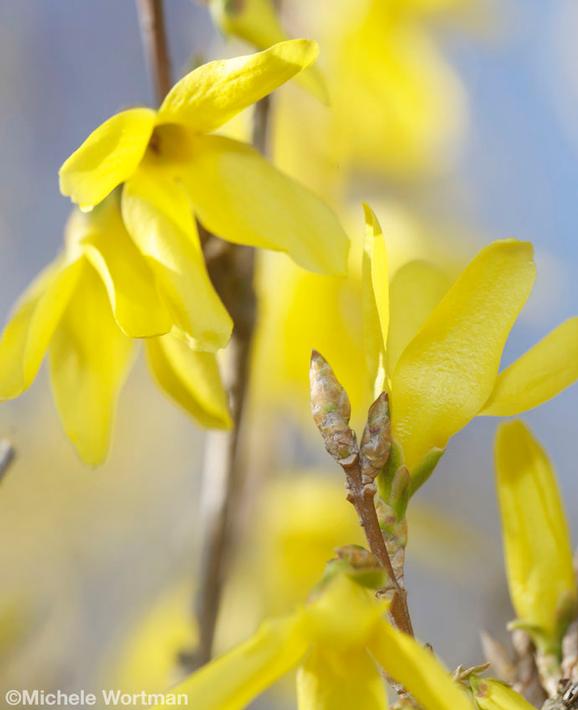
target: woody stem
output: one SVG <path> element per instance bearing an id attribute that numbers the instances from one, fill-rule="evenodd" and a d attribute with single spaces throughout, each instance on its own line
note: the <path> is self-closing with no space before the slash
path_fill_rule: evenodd
<path id="1" fill-rule="evenodd" d="M 171 73 L 164 14 L 163 0 L 137 0 L 137 6 L 141 30 L 141 35 L 154 88 L 156 102 L 160 105 L 171 87 Z"/>
<path id="2" fill-rule="evenodd" d="M 203 540 L 197 607 L 199 630 L 199 644 L 195 659 L 195 666 L 203 665 L 211 658 L 222 595 L 238 536 L 237 527 L 242 500 L 245 469 L 243 458 L 243 432 L 250 373 L 250 361 L 257 310 L 256 298 L 253 287 L 254 271 L 254 250 L 248 247 L 231 245 L 209 264 L 210 273 L 220 295 L 232 316 L 235 324 L 229 355 L 229 388 L 231 400 L 231 410 L 234 426 L 230 432 L 211 432 L 208 438 L 204 472 L 204 492 L 202 505 L 203 527 Z M 264 154 L 267 147 L 270 109 L 270 98 L 266 97 L 255 106 L 253 144 Z"/>
<path id="3" fill-rule="evenodd" d="M 250 357 L 256 318 L 256 300 L 253 287 L 254 271 L 254 250 L 247 247 L 223 243 L 199 224 L 199 229 L 210 275 L 215 287 L 233 319 L 235 327 L 230 346 L 225 379 L 228 386 L 233 427 L 230 432 L 212 432 L 208 434 L 203 471 L 203 490 L 201 496 L 201 549 L 199 567 L 199 584 L 195 607 L 195 611 L 199 629 L 199 643 L 194 660 L 183 656 L 185 664 L 203 665 L 211 658 L 220 604 L 236 538 L 236 524 L 240 506 L 243 480 L 242 445 L 242 433 L 250 370 Z M 161 103 L 171 86 L 170 67 L 162 0 L 137 0 L 143 43 L 147 56 L 157 101 Z M 253 143 L 261 152 L 266 153 L 268 133 L 270 98 L 265 98 L 256 105 Z M 218 242 L 224 248 L 213 249 Z"/>
<path id="4" fill-rule="evenodd" d="M 12 445 L 8 440 L 2 439 L 0 442 L 0 482 L 15 458 L 15 451 Z"/>
<path id="5" fill-rule="evenodd" d="M 385 570 L 388 576 L 393 594 L 389 613 L 395 625 L 401 630 L 413 637 L 413 629 L 407 601 L 407 594 L 405 589 L 399 584 L 387 549 L 379 522 L 374 502 L 375 488 L 373 483 L 368 484 L 364 482 L 358 456 L 351 464 L 342 465 L 346 475 L 348 499 L 354 506 L 362 525 L 369 548 Z"/>

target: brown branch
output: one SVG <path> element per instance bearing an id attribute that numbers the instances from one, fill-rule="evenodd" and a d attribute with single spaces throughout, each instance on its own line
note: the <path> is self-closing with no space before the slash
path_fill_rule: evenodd
<path id="1" fill-rule="evenodd" d="M 156 101 L 159 106 L 171 87 L 171 72 L 165 24 L 163 0 L 137 0 L 137 6 L 139 17 L 142 39 L 154 88 Z"/>
<path id="2" fill-rule="evenodd" d="M 15 457 L 15 451 L 11 443 L 7 440 L 3 439 L 4 440 L 0 440 L 0 482 L 8 470 Z"/>
<path id="3" fill-rule="evenodd" d="M 231 432 L 213 432 L 209 434 L 203 476 L 205 488 L 202 507 L 203 543 L 197 604 L 197 616 L 199 627 L 199 644 L 194 660 L 195 667 L 205 664 L 211 658 L 222 595 L 238 536 L 237 527 L 245 476 L 242 446 L 244 417 L 250 374 L 250 360 L 257 310 L 256 299 L 253 286 L 254 276 L 254 250 L 248 247 L 229 245 L 227 249 L 218 252 L 208 265 L 213 282 L 234 320 L 235 328 L 229 353 L 229 385 L 234 426 Z M 263 153 L 267 152 L 271 98 L 267 96 L 256 105 L 254 117 L 253 144 Z M 208 247 L 215 238 L 205 233 L 205 246 Z"/>
<path id="4" fill-rule="evenodd" d="M 393 621 L 398 628 L 413 637 L 413 629 L 407 602 L 407 592 L 399 583 L 390 558 L 379 522 L 374 502 L 376 491 L 375 484 L 363 481 L 359 459 L 357 455 L 351 464 L 341 464 L 346 476 L 348 496 L 348 501 L 353 504 L 363 528 L 370 551 L 373 553 L 387 573 L 391 587 L 387 591 L 393 592 L 389 613 Z"/>
<path id="5" fill-rule="evenodd" d="M 212 276 L 225 303 L 233 316 L 235 329 L 228 354 L 228 382 L 231 411 L 234 426 L 230 432 L 209 432 L 203 474 L 204 488 L 201 503 L 202 545 L 196 610 L 199 627 L 199 644 L 194 661 L 196 666 L 204 665 L 211 658 L 216 627 L 222 595 L 232 556 L 232 551 L 237 537 L 236 530 L 244 477 L 241 442 L 249 379 L 251 350 L 256 313 L 256 303 L 253 288 L 254 251 L 246 247 L 231 247 L 216 264 L 211 265 Z"/>

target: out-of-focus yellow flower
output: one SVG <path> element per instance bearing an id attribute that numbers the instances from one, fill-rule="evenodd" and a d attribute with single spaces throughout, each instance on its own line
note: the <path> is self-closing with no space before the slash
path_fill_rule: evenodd
<path id="1" fill-rule="evenodd" d="M 519 621 L 545 650 L 558 652 L 561 638 L 572 614 L 577 611 L 578 597 L 577 584 L 574 572 L 569 531 L 554 472 L 545 452 L 522 421 L 514 421 L 502 425 L 498 431 L 496 442 L 496 466 L 498 495 L 501 512 L 506 564 L 511 598 Z"/>
<path id="2" fill-rule="evenodd" d="M 386 355 L 387 388 L 390 392 L 393 436 L 414 479 L 414 489 L 423 482 L 442 453 L 449 439 L 478 415 L 512 415 L 528 410 L 553 397 L 578 378 L 578 318 L 570 318 L 499 375 L 501 356 L 509 334 L 533 287 L 535 272 L 532 244 L 511 239 L 493 242 L 478 253 L 425 320 L 417 333 L 402 350 L 397 361 L 391 361 L 388 345 L 389 332 L 383 328 L 388 319 L 382 314 L 387 308 L 388 275 L 383 264 L 376 266 L 370 255 L 384 250 L 384 236 L 374 214 L 366 207 L 368 254 L 364 283 L 375 312 L 367 325 L 369 350 L 380 342 Z"/>
<path id="3" fill-rule="evenodd" d="M 157 693 L 162 692 L 179 680 L 179 656 L 194 649 L 197 640 L 190 613 L 190 583 L 163 594 L 129 635 L 120 652 L 116 649 L 109 663 L 115 667 L 105 672 L 106 686 L 118 688 L 127 693 L 136 693 L 142 691 L 149 693 Z"/>
<path id="4" fill-rule="evenodd" d="M 474 9 L 478 4 L 478 0 L 390 0 L 385 4 L 389 7 L 392 14 L 400 15 L 406 18 L 419 18 L 421 19 L 440 16 L 448 13 L 459 14 L 464 11 Z"/>
<path id="5" fill-rule="evenodd" d="M 20 300 L 0 339 L 0 399 L 14 399 L 31 385 L 48 350 L 50 361 L 50 376 L 56 405 L 65 430 L 83 460 L 92 465 L 100 464 L 107 455 L 117 398 L 133 361 L 133 337 L 147 335 L 146 348 L 150 368 L 161 389 L 205 426 L 223 428 L 231 426 L 227 402 L 214 353 L 195 351 L 182 331 L 180 318 L 171 307 L 172 279 L 186 280 L 187 274 L 177 275 L 167 267 L 154 271 L 133 243 L 122 221 L 118 196 L 116 192 L 88 214 L 73 213 L 68 225 L 65 250 L 33 283 Z M 201 287 L 192 281 L 186 286 L 202 305 L 206 300 Z"/>
<path id="6" fill-rule="evenodd" d="M 289 38 L 283 28 L 275 6 L 273 0 L 210 0 L 209 6 L 214 19 L 224 33 L 242 39 L 258 49 L 263 50 L 277 43 L 285 41 Z M 324 103 L 328 102 L 327 90 L 323 78 L 315 66 L 307 68 L 296 77 L 296 81 Z"/>
<path id="7" fill-rule="evenodd" d="M 359 20 L 348 27 L 340 41 L 335 56 L 337 80 L 330 90 L 335 106 L 333 137 L 338 151 L 353 168 L 368 168 L 380 172 L 386 168 L 398 175 L 406 175 L 435 168 L 447 163 L 447 158 L 455 153 L 455 145 L 459 142 L 464 121 L 464 101 L 460 84 L 442 57 L 428 30 L 416 23 L 406 22 L 383 0 L 370 0 Z"/>
<path id="8" fill-rule="evenodd" d="M 482 679 L 473 677 L 470 682 L 476 703 L 480 710 L 533 710 L 534 706 L 527 702 L 521 695 L 505 684 L 492 679 Z"/>
<path id="9" fill-rule="evenodd" d="M 297 10 L 301 24 L 321 43 L 323 62 L 323 75 L 326 79 L 331 106 L 330 110 L 305 96 L 280 97 L 276 128 L 275 156 L 280 165 L 294 175 L 321 190 L 323 183 L 333 182 L 333 191 L 342 190 L 351 179 L 366 173 L 406 180 L 443 172 L 452 164 L 461 144 L 467 120 L 466 101 L 461 83 L 443 56 L 431 28 L 426 25 L 416 3 L 375 0 L 342 0 L 332 3 L 331 18 L 311 2 L 298 3 Z M 309 126 L 306 134 L 299 130 L 300 119 Z"/>
<path id="10" fill-rule="evenodd" d="M 252 590 L 255 573 L 262 578 L 261 591 L 265 600 L 261 615 L 274 615 L 285 613 L 305 598 L 318 579 L 319 572 L 334 555 L 336 548 L 347 543 L 362 544 L 363 536 L 355 511 L 346 501 L 342 482 L 333 476 L 322 476 L 311 470 L 303 473 L 294 471 L 280 479 L 272 482 L 265 489 L 254 532 L 255 542 L 249 546 L 252 553 L 256 551 L 256 559 L 241 559 L 238 566 L 240 574 L 248 569 Z"/>
<path id="11" fill-rule="evenodd" d="M 196 245 L 198 240 L 190 214 L 194 212 L 205 227 L 215 234 L 232 242 L 287 252 L 298 263 L 309 269 L 332 273 L 343 273 L 346 266 L 348 240 L 332 211 L 310 192 L 278 171 L 248 144 L 211 134 L 236 115 L 289 80 L 314 61 L 317 55 L 317 44 L 306 40 L 290 40 L 253 55 L 208 63 L 189 73 L 171 89 L 158 111 L 136 108 L 121 112 L 104 122 L 63 165 L 60 171 L 60 190 L 85 210 L 92 208 L 122 182 L 122 213 L 129 233 L 154 270 L 166 268 L 167 254 L 174 257 L 173 240 L 195 244 L 186 261 L 176 260 L 175 268 L 192 282 L 199 267 L 191 269 L 192 262 L 203 258 Z M 202 347 L 213 350 L 224 345 L 229 337 L 231 324 L 226 312 L 215 309 L 211 316 L 213 327 L 209 330 L 198 327 L 192 322 L 184 330 Z M 189 294 L 175 288 L 177 296 L 194 311 Z"/>
<path id="12" fill-rule="evenodd" d="M 262 625 L 253 637 L 227 654 L 206 666 L 172 690 L 173 694 L 186 693 L 190 705 L 207 710 L 240 710 L 289 671 L 298 666 L 298 705 L 301 710 L 348 710 L 353 707 L 363 710 L 384 710 L 388 707 L 385 686 L 378 667 L 404 686 L 425 710 L 471 710 L 470 701 L 432 654 L 413 639 L 394 629 L 383 617 L 387 605 L 376 600 L 371 590 L 362 587 L 343 574 L 336 574 L 325 583 L 311 603 L 288 616 L 275 619 Z"/>

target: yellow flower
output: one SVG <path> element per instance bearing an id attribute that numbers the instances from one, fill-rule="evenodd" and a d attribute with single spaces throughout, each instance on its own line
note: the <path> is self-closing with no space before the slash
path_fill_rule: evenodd
<path id="1" fill-rule="evenodd" d="M 524 355 L 499 374 L 499 368 L 503 350 L 510 332 L 531 291 L 535 277 L 532 245 L 511 239 L 493 242 L 479 252 L 424 321 L 416 335 L 404 344 L 400 342 L 393 348 L 389 348 L 388 314 L 388 275 L 386 270 L 384 238 L 375 215 L 366 207 L 367 251 L 365 283 L 372 308 L 367 309 L 368 348 L 374 364 L 374 374 L 378 376 L 376 342 L 385 354 L 386 381 L 391 401 L 393 435 L 414 478 L 414 489 L 423 482 L 442 453 L 449 439 L 478 415 L 515 415 L 550 399 L 578 379 L 578 318 L 573 318 L 560 325 Z"/>
<path id="2" fill-rule="evenodd" d="M 362 415 L 371 402 L 373 387 L 365 367 L 361 262 L 363 234 L 353 240 L 348 277 L 311 274 L 276 254 L 259 253 L 258 290 L 260 297 L 260 318 L 254 367 L 257 396 L 269 404 L 290 406 L 297 418 L 309 417 L 308 367 L 312 348 L 324 355 L 338 374 L 350 397 L 354 416 Z M 388 235 L 392 266 L 390 349 L 398 350 L 417 330 L 426 316 L 441 298 L 451 283 L 452 276 L 462 261 L 451 249 L 439 245 L 438 233 L 429 225 L 425 226 L 404 210 L 387 203 L 380 208 L 380 216 L 385 217 L 384 228 Z M 357 206 L 354 222 L 359 223 Z M 351 228 L 352 235 L 362 230 Z M 464 240 L 460 233 L 460 246 Z"/>
<path id="3" fill-rule="evenodd" d="M 195 309 L 195 321 L 207 330 L 211 303 L 219 303 L 212 289 L 203 290 L 201 281 L 186 285 L 187 275 L 169 269 L 171 254 L 166 254 L 165 272 L 158 266 L 156 272 L 139 252 L 125 228 L 121 218 L 118 196 L 115 192 L 89 214 L 74 213 L 68 225 L 65 251 L 33 282 L 20 300 L 0 339 L 0 400 L 15 398 L 31 385 L 48 350 L 51 382 L 58 411 L 65 430 L 84 461 L 92 465 L 100 464 L 107 454 L 117 398 L 133 361 L 133 336 L 147 336 L 146 347 L 150 368 L 161 389 L 207 427 L 230 427 L 227 403 L 214 353 L 194 351 L 183 331 L 189 313 L 180 309 L 178 298 L 172 300 L 174 282 L 179 281 L 194 294 L 198 303 L 207 307 Z M 196 249 L 186 241 L 180 245 L 184 252 Z M 203 262 L 199 260 L 197 273 L 201 273 Z M 175 252 L 180 246 L 175 240 Z"/>
<path id="4" fill-rule="evenodd" d="M 534 706 L 529 703 L 518 693 L 503 683 L 492 679 L 486 679 L 472 678 L 470 682 L 476 703 L 480 710 L 533 710 Z"/>
<path id="5" fill-rule="evenodd" d="M 193 309 L 195 271 L 189 272 L 193 262 L 201 257 L 191 249 L 184 264 L 177 253 L 186 240 L 196 242 L 190 218 L 191 210 L 209 231 L 232 242 L 286 252 L 303 267 L 324 272 L 344 272 L 349 242 L 333 213 L 317 197 L 275 169 L 250 145 L 211 133 L 312 63 L 317 55 L 317 44 L 306 40 L 290 40 L 256 54 L 208 63 L 189 73 L 171 89 L 157 112 L 143 107 L 126 110 L 102 123 L 60 169 L 60 189 L 84 210 L 90 210 L 122 183 L 122 214 L 130 235 L 155 272 L 159 263 L 161 271 L 175 270 L 188 276 L 188 286 L 180 280 L 170 281 L 174 296 Z M 224 313 L 212 313 L 213 327 L 208 335 L 196 328 L 189 334 L 209 350 L 224 345 L 230 333 L 230 322 Z M 176 263 L 166 265 L 167 256 Z"/>
<path id="6" fill-rule="evenodd" d="M 292 614 L 264 623 L 252 638 L 203 668 L 172 690 L 172 694 L 186 693 L 190 705 L 201 710 L 240 710 L 293 668 L 299 667 L 297 685 L 299 710 L 385 710 L 388 706 L 385 688 L 379 669 L 383 668 L 388 675 L 406 688 L 425 710 L 471 710 L 470 702 L 432 653 L 413 639 L 394 629 L 382 618 L 386 608 L 386 604 L 377 601 L 371 591 L 360 586 L 341 573 L 327 581 L 313 602 Z"/>
<path id="7" fill-rule="evenodd" d="M 570 535 L 554 472 L 546 453 L 521 421 L 514 421 L 502 425 L 498 431 L 496 442 L 496 466 L 498 495 L 501 511 L 506 563 L 511 598 L 519 621 L 545 650 L 559 651 L 559 644 L 571 614 L 576 612 L 578 601 L 577 585 L 573 567 Z"/>

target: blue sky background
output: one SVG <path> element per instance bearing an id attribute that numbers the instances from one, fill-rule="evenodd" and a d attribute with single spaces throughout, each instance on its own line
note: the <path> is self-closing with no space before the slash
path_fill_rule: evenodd
<path id="1" fill-rule="evenodd" d="M 512 235 L 533 241 L 536 247 L 539 276 L 536 294 L 507 349 L 508 362 L 563 319 L 578 312 L 578 54 L 571 46 L 578 27 L 576 0 L 512 0 L 487 32 L 446 31 L 448 54 L 461 77 L 469 97 L 471 119 L 469 137 L 455 177 L 454 199 L 437 206 L 442 215 L 461 222 L 488 240 Z M 135 7 L 131 0 L 0 0 L 0 312 L 3 316 L 34 274 L 57 253 L 70 204 L 58 192 L 57 171 L 60 164 L 94 127 L 123 106 L 152 102 L 143 59 Z M 439 648 L 453 661 L 477 658 L 476 628 L 483 624 L 497 628 L 510 615 L 501 574 L 501 554 L 492 475 L 491 453 L 495 422 L 483 419 L 459 435 L 421 499 L 445 509 L 486 536 L 488 547 L 463 574 L 456 594 L 455 579 L 432 574 L 418 565 L 410 566 L 409 580 L 417 623 L 424 638 L 439 639 Z M 575 465 L 578 449 L 578 391 L 577 387 L 527 417 L 554 460 L 560 476 L 572 528 L 578 541 L 578 476 Z M 206 55 L 213 37 L 206 11 L 187 0 L 167 0 L 169 27 L 175 72 L 186 66 L 192 50 Z M 10 405 L 0 413 L 0 425 L 18 436 L 18 423 L 34 409 L 50 406 L 27 399 L 27 403 Z M 166 417 L 163 432 L 186 439 L 188 430 L 179 415 L 161 404 L 157 415 Z M 190 486 L 181 474 L 174 473 L 175 486 Z M 166 504 L 166 517 L 177 515 L 179 509 Z M 158 462 L 153 451 L 147 462 L 150 469 Z M 57 423 L 48 435 L 61 436 Z M 432 598 L 440 612 L 431 614 Z M 453 634 L 447 634 L 449 619 L 453 621 Z M 146 426 L 156 426 L 153 415 Z"/>

